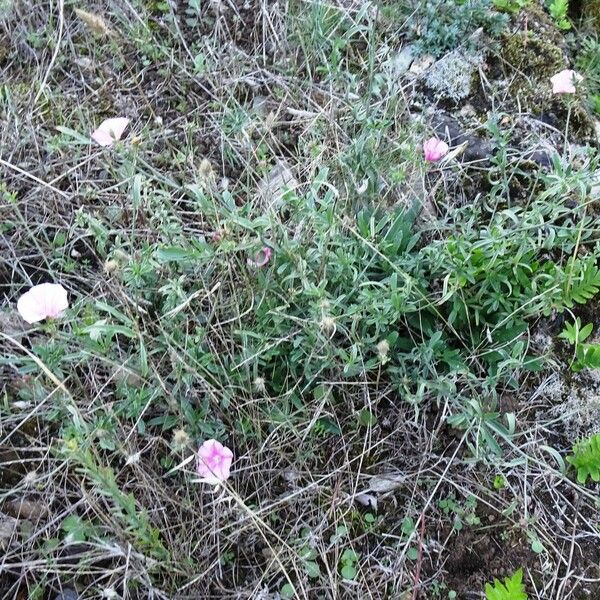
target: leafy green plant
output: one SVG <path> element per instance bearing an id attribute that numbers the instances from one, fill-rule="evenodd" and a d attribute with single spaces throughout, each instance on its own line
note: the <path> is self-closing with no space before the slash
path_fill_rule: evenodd
<path id="1" fill-rule="evenodd" d="M 495 3 L 491 0 L 442 0 L 438 2 L 419 2 L 409 14 L 409 25 L 414 33 L 415 44 L 421 53 L 428 53 L 438 57 L 469 42 L 469 36 L 480 28 L 492 36 L 499 35 L 505 27 L 507 16 L 492 10 Z"/>
<path id="2" fill-rule="evenodd" d="M 600 270 L 596 265 L 595 260 L 577 264 L 577 262 L 571 261 L 570 263 L 574 271 L 579 271 L 579 278 L 571 283 L 568 279 L 563 291 L 563 302 L 565 307 L 573 308 L 574 303 L 585 304 L 597 294 L 600 290 Z"/>
<path id="3" fill-rule="evenodd" d="M 525 592 L 524 586 L 522 582 L 523 574 L 523 570 L 519 569 L 510 577 L 505 578 L 503 583 L 496 579 L 494 579 L 493 585 L 489 583 L 486 583 L 485 590 L 487 600 L 527 600 L 528 596 Z"/>
<path id="4" fill-rule="evenodd" d="M 302 564 L 307 576 L 310 578 L 318 578 L 320 575 L 320 569 L 319 565 L 315 560 L 318 555 L 315 549 L 305 546 L 299 553 Z"/>
<path id="5" fill-rule="evenodd" d="M 357 568 L 356 564 L 359 558 L 358 554 L 354 550 L 347 548 L 342 554 L 340 561 L 340 572 L 343 578 L 349 580 L 355 580 L 357 573 Z"/>
<path id="6" fill-rule="evenodd" d="M 595 434 L 586 440 L 582 440 L 575 445 L 573 449 L 573 454 L 567 456 L 567 461 L 577 469 L 577 479 L 579 483 L 585 484 L 589 476 L 595 482 L 600 481 L 600 434 Z"/>
<path id="7" fill-rule="evenodd" d="M 368 36 L 373 24 L 369 14 L 368 5 L 363 5 L 355 15 L 351 16 L 342 8 L 329 3 L 321 2 L 314 2 L 307 8 L 299 3 L 294 5 L 299 12 L 295 17 L 295 26 L 291 37 L 302 49 L 308 67 L 316 74 L 327 76 L 338 76 L 343 73 L 347 64 L 347 55 L 351 48 L 355 44 L 364 36 Z"/>
<path id="8" fill-rule="evenodd" d="M 453 528 L 456 532 L 462 530 L 465 524 L 469 526 L 479 525 L 481 523 L 480 519 L 476 514 L 477 504 L 477 500 L 472 496 L 466 499 L 464 503 L 459 503 L 453 494 L 449 494 L 447 497 L 439 501 L 438 505 L 445 515 L 451 515 L 453 518 Z"/>
<path id="9" fill-rule="evenodd" d="M 319 577 L 321 573 L 319 563 L 317 562 L 318 554 L 316 550 L 310 544 L 310 540 L 312 536 L 312 531 L 308 528 L 303 528 L 300 536 L 296 541 L 296 545 L 298 548 L 298 556 L 301 562 L 303 568 L 307 576 L 312 579 L 315 579 Z"/>
<path id="10" fill-rule="evenodd" d="M 510 13 L 516 13 L 529 5 L 530 0 L 494 0 L 494 6 L 496 9 Z"/>
<path id="11" fill-rule="evenodd" d="M 113 515 L 123 526 L 135 546 L 156 560 L 169 562 L 170 554 L 162 543 L 160 531 L 153 526 L 146 511 L 138 509 L 135 498 L 132 494 L 126 494 L 121 488 L 117 480 L 114 470 L 109 466 L 100 466 L 93 450 L 86 447 L 89 443 L 80 439 L 81 432 L 74 433 L 76 428 L 72 428 L 69 439 L 65 440 L 63 450 L 64 456 L 75 463 L 81 472 L 95 487 L 98 493 L 107 498 L 113 503 L 114 510 Z M 62 524 L 70 534 L 80 537 L 90 535 L 91 529 L 79 527 L 80 522 L 74 518 L 68 519 Z"/>
<path id="12" fill-rule="evenodd" d="M 577 317 L 573 323 L 566 323 L 565 328 L 558 337 L 564 339 L 575 346 L 575 357 L 571 364 L 571 369 L 575 372 L 581 371 L 584 368 L 590 368 L 595 369 L 600 368 L 600 345 L 596 344 L 584 343 L 586 339 L 590 336 L 593 329 L 593 324 L 588 324 L 582 327 L 580 318 Z"/>
<path id="13" fill-rule="evenodd" d="M 551 0 L 548 4 L 548 9 L 557 26 L 561 29 L 566 30 L 571 28 L 571 23 L 568 18 L 569 0 Z"/>

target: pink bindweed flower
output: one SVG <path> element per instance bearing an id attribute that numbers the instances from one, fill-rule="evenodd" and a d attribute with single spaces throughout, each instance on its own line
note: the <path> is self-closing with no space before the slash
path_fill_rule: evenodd
<path id="1" fill-rule="evenodd" d="M 433 137 L 425 141 L 423 145 L 424 157 L 427 162 L 435 162 L 441 159 L 447 154 L 449 150 L 449 146 L 443 141 L 435 137 Z"/>
<path id="2" fill-rule="evenodd" d="M 264 267 L 268 263 L 271 258 L 272 254 L 272 249 L 266 246 L 259 251 L 255 255 L 254 259 L 248 259 L 247 261 L 248 265 L 255 268 L 259 268 Z"/>
<path id="3" fill-rule="evenodd" d="M 112 145 L 121 138 L 130 121 L 128 118 L 122 117 L 105 119 L 100 125 L 91 135 L 92 139 L 102 146 L 108 147 Z"/>
<path id="4" fill-rule="evenodd" d="M 216 440 L 212 439 L 204 442 L 198 449 L 197 473 L 201 476 L 201 481 L 212 485 L 216 485 L 228 479 L 230 475 L 230 469 L 233 457 L 233 453 L 230 449 L 225 447 Z"/>
<path id="5" fill-rule="evenodd" d="M 584 78 L 574 70 L 565 69 L 550 78 L 553 88 L 553 94 L 572 94 L 576 93 L 576 89 L 575 84 L 582 81 Z"/>
<path id="6" fill-rule="evenodd" d="M 68 307 L 67 291 L 59 284 L 45 283 L 34 286 L 21 296 L 17 303 L 17 309 L 23 319 L 30 324 L 41 321 L 47 318 L 53 318 L 60 317 Z"/>

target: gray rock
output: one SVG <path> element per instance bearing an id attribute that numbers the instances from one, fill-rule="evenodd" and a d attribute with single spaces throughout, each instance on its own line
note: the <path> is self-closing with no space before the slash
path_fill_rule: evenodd
<path id="1" fill-rule="evenodd" d="M 79 599 L 79 595 L 76 591 L 71 588 L 66 588 L 54 598 L 56 599 L 54 600 L 77 600 Z"/>
<path id="2" fill-rule="evenodd" d="M 261 198 L 269 208 L 279 208 L 282 202 L 283 194 L 286 189 L 292 189 L 298 186 L 298 182 L 285 162 L 278 162 L 264 178 L 258 183 L 258 193 Z"/>
<path id="3" fill-rule="evenodd" d="M 0 512 L 0 549 L 5 550 L 9 545 L 11 539 L 17 528 L 18 524 L 18 520 L 10 516 Z"/>
<path id="4" fill-rule="evenodd" d="M 426 85 L 441 97 L 459 101 L 471 95 L 471 89 L 475 74 L 483 62 L 483 55 L 471 53 L 458 49 L 447 54 L 431 66 L 425 79 Z"/>
<path id="5" fill-rule="evenodd" d="M 409 71 L 416 75 L 420 75 L 429 69 L 434 62 L 435 62 L 435 58 L 431 55 L 427 54 L 419 57 L 415 59 L 410 67 Z"/>
<path id="6" fill-rule="evenodd" d="M 390 58 L 388 65 L 392 76 L 396 79 L 408 71 L 415 58 L 415 46 L 411 44 L 406 46 L 399 52 Z"/>

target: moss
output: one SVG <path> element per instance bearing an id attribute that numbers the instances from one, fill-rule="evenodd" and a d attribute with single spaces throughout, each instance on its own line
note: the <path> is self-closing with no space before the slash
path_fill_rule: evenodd
<path id="1" fill-rule="evenodd" d="M 530 78 L 539 79 L 551 76 L 562 69 L 566 68 L 566 62 L 561 49 L 551 42 L 526 32 L 520 32 L 513 35 L 507 35 L 503 41 L 501 54 L 503 59 L 523 75 Z"/>
<path id="2" fill-rule="evenodd" d="M 591 144 L 596 144 L 597 142 L 595 128 L 595 121 L 593 117 L 587 109 L 582 101 L 578 100 L 574 105 L 572 109 L 571 120 L 571 125 L 574 137 Z"/>
<path id="3" fill-rule="evenodd" d="M 593 140 L 594 122 L 578 96 L 566 98 L 554 95 L 549 81 L 551 76 L 568 67 L 563 51 L 551 38 L 547 38 L 530 31 L 504 36 L 501 53 L 502 59 L 508 64 L 509 90 L 511 96 L 519 99 L 522 106 L 536 114 L 547 113 L 554 114 L 559 122 L 565 123 L 567 112 L 567 100 L 573 103 L 570 121 L 572 133 L 581 140 Z"/>
<path id="4" fill-rule="evenodd" d="M 501 56 L 506 65 L 509 79 L 509 92 L 512 97 L 517 98 L 531 110 L 540 109 L 551 100 L 551 90 L 549 84 L 549 78 L 566 67 L 566 62 L 562 50 L 554 44 L 531 33 L 521 32 L 505 36 L 502 43 Z"/>

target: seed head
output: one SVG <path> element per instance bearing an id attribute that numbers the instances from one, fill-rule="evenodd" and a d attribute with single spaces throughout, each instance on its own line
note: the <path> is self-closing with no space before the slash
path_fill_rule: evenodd
<path id="1" fill-rule="evenodd" d="M 191 441 L 189 435 L 184 431 L 186 430 L 178 429 L 174 431 L 172 439 L 172 446 L 175 451 L 180 451 L 185 449 L 189 445 Z"/>
<path id="2" fill-rule="evenodd" d="M 383 363 L 387 362 L 390 348 L 389 344 L 387 340 L 381 340 L 377 345 L 377 352 L 380 359 Z"/>
<path id="3" fill-rule="evenodd" d="M 254 387 L 256 391 L 260 393 L 264 393 L 266 391 L 265 380 L 263 377 L 257 377 L 254 381 Z"/>

